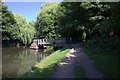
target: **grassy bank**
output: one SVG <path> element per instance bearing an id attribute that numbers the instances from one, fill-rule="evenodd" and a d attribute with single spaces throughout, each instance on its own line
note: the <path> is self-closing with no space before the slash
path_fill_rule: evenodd
<path id="1" fill-rule="evenodd" d="M 65 59 L 65 55 L 70 51 L 71 47 L 66 47 L 68 48 L 63 48 L 59 50 L 57 50 L 57 51 L 53 53 L 49 56 L 42 60 L 41 61 L 41 62 L 36 64 L 34 68 L 33 66 L 32 69 L 28 72 L 21 76 L 19 77 L 22 78 L 46 78 L 50 76 L 51 74 L 52 76 L 53 71 L 57 69 L 55 68 L 57 68 L 59 63 Z"/>
<path id="2" fill-rule="evenodd" d="M 120 78 L 119 65 L 119 59 L 120 57 L 116 55 L 112 55 L 100 53 L 93 53 L 90 49 L 86 48 L 84 50 L 85 52 L 91 60 L 91 61 L 94 65 L 96 68 L 98 70 L 103 74 L 104 78 Z"/>

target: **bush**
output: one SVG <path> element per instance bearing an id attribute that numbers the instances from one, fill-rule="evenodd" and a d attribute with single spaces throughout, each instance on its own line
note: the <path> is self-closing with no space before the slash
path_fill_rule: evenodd
<path id="1" fill-rule="evenodd" d="M 47 49 L 46 48 L 47 52 L 51 52 L 54 51 L 54 50 L 52 46 L 48 46 L 46 47 Z"/>
<path id="2" fill-rule="evenodd" d="M 119 54 L 120 52 L 118 49 L 119 49 L 120 41 L 119 43 L 120 40 L 118 36 L 115 36 L 107 37 L 104 35 L 100 36 L 99 37 L 97 36 L 92 39 L 87 41 L 86 47 L 90 49 L 92 52 L 97 53 L 102 53 L 115 54 Z"/>

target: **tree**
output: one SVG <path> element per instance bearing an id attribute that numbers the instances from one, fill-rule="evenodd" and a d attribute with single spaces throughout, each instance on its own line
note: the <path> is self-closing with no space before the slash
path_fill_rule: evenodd
<path id="1" fill-rule="evenodd" d="M 18 41 L 20 42 L 31 43 L 33 38 L 34 38 L 35 34 L 36 34 L 35 23 L 36 22 L 32 21 L 27 24 L 25 17 L 23 15 L 16 13 L 12 13 L 11 11 L 7 10 L 7 6 L 4 6 L 2 2 L 1 4 L 2 8 L 2 40 L 6 40 L 11 41 L 16 40 L 18 43 Z"/>
<path id="2" fill-rule="evenodd" d="M 120 26 L 119 28 L 120 24 L 119 25 L 120 21 L 120 18 L 119 20 L 120 16 L 119 13 L 120 15 L 120 9 L 119 11 L 120 6 L 120 2 L 117 3 L 107 3 L 107 6 L 108 4 L 110 8 L 109 9 L 111 14 L 108 18 L 101 22 L 100 27 L 101 25 L 100 29 L 101 31 L 106 33 L 108 35 L 116 35 L 120 36 L 119 30 L 120 32 Z"/>
<path id="3" fill-rule="evenodd" d="M 31 43 L 32 41 L 32 40 L 36 35 L 35 22 L 34 21 L 30 21 L 27 25 L 27 32 L 26 30 L 27 34 L 27 39 L 28 41 L 26 42 Z"/>
<path id="4" fill-rule="evenodd" d="M 34 37 L 34 36 L 36 33 L 34 22 L 35 21 L 32 21 L 27 24 L 26 20 L 24 16 L 20 14 L 14 13 L 14 17 L 16 21 L 17 30 L 18 34 L 17 32 L 18 36 L 18 39 L 23 42 L 28 43 L 28 44 L 32 42 L 32 40 Z"/>
<path id="5" fill-rule="evenodd" d="M 67 2 L 63 2 L 61 3 L 60 3 L 58 11 L 59 14 L 57 19 L 58 19 L 59 24 L 58 27 L 59 25 L 59 30 L 62 36 L 66 37 L 68 40 L 71 36 L 72 37 L 74 41 L 79 41 L 80 39 L 81 37 L 82 39 L 82 34 L 83 34 L 85 29 L 89 22 L 88 16 L 87 14 L 87 10 L 86 10 L 82 7 L 81 6 L 82 3 L 81 2 L 77 3 L 70 2 L 72 3 Z"/>
<path id="6" fill-rule="evenodd" d="M 45 3 L 42 5 L 40 10 L 38 11 L 37 16 L 37 24 L 36 22 L 39 33 L 39 38 L 53 38 L 60 37 L 60 35 L 56 33 L 57 22 L 56 18 L 58 14 L 57 13 L 57 9 L 58 3 L 54 2 L 49 2 Z"/>
<path id="7" fill-rule="evenodd" d="M 16 40 L 17 38 L 16 30 L 15 26 L 16 22 L 13 15 L 11 11 L 7 10 L 7 6 L 4 6 L 2 2 L 1 7 L 2 5 L 2 40 Z"/>
<path id="8" fill-rule="evenodd" d="M 75 40 L 79 40 L 79 38 L 81 38 L 81 40 L 84 35 L 86 32 L 86 39 L 91 38 L 102 33 L 101 30 L 102 27 L 98 25 L 102 24 L 101 23 L 101 22 L 108 18 L 110 15 L 109 5 L 97 2 L 96 3 L 86 2 L 72 3 L 74 2 L 68 3 L 70 2 L 64 2 L 60 3 L 60 6 L 58 10 L 59 11 L 59 15 L 58 20 L 60 28 L 59 32 L 60 30 L 63 36 L 64 34 L 64 36 L 69 38 L 71 35 Z"/>
<path id="9" fill-rule="evenodd" d="M 16 22 L 17 31 L 16 31 L 18 35 L 18 40 L 23 40 L 24 42 L 24 37 L 22 36 L 25 36 L 24 32 L 26 31 L 24 31 L 27 26 L 27 23 L 25 17 L 23 15 L 16 13 L 14 13 L 14 17 Z"/>

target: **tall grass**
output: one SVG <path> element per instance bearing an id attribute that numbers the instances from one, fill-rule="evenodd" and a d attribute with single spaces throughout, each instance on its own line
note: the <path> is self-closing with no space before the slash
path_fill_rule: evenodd
<path id="1" fill-rule="evenodd" d="M 104 35 L 100 35 L 102 36 L 97 36 L 90 40 L 88 40 L 85 46 L 85 47 L 89 49 L 94 53 L 102 53 L 112 55 L 120 55 L 120 50 L 119 49 L 120 45 L 120 41 L 119 43 L 120 39 L 119 36 L 113 36 L 109 37 Z"/>
<path id="2" fill-rule="evenodd" d="M 91 61 L 94 65 L 98 71 L 99 71 L 103 74 L 104 78 L 120 78 L 120 73 L 119 64 L 119 60 L 120 56 L 116 55 L 109 55 L 109 53 L 105 54 L 101 53 L 96 53 L 98 52 L 94 53 L 96 52 L 92 53 L 94 52 L 90 50 L 92 49 L 86 48 L 84 50 L 85 52 L 91 60 Z"/>

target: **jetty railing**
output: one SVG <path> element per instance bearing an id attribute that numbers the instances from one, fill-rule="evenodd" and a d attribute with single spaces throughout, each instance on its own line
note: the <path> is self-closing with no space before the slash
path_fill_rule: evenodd
<path id="1" fill-rule="evenodd" d="M 66 42 L 66 38 L 52 38 L 50 39 L 35 39 L 32 41 L 38 45 L 49 44 L 65 44 Z"/>

